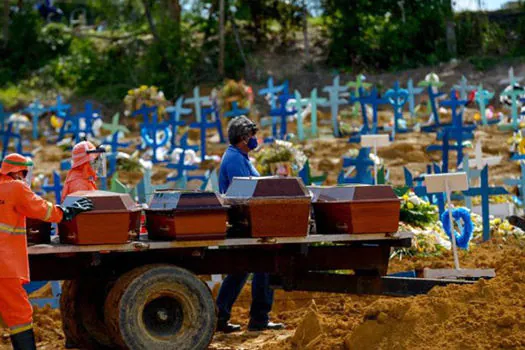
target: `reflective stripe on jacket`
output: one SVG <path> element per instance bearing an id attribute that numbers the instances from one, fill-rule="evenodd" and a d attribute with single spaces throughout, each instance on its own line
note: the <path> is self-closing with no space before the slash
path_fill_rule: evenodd
<path id="1" fill-rule="evenodd" d="M 87 163 L 75 168 L 71 169 L 68 173 L 65 182 L 64 187 L 62 191 L 62 201 L 64 201 L 65 197 L 72 193 L 80 191 L 92 191 L 97 190 L 96 179 L 96 174 L 89 163 Z"/>
<path id="2" fill-rule="evenodd" d="M 61 209 L 32 192 L 28 185 L 22 181 L 15 180 L 10 177 L 0 174 L 0 278 L 19 278 L 25 281 L 29 281 L 29 273 L 26 232 L 26 217 L 37 219 L 49 222 L 61 222 L 63 214 Z"/>

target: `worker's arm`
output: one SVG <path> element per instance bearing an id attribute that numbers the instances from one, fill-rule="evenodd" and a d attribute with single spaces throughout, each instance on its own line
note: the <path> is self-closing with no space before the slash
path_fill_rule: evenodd
<path id="1" fill-rule="evenodd" d="M 57 223 L 62 221 L 63 215 L 63 210 L 57 206 L 56 206 L 37 195 L 23 182 L 19 182 L 19 186 L 16 187 L 17 205 L 16 203 L 15 209 L 17 212 L 27 217 L 44 221 Z"/>

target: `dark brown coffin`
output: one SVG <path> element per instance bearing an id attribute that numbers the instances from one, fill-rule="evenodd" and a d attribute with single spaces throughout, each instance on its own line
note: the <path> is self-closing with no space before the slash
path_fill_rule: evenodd
<path id="1" fill-rule="evenodd" d="M 227 207 L 223 206 L 216 194 L 212 192 L 194 191 L 178 191 L 168 190 L 166 191 L 157 191 L 152 198 L 148 209 L 146 209 L 146 224 L 149 239 L 154 240 L 191 240 L 214 239 L 224 239 L 226 235 L 227 223 Z"/>
<path id="2" fill-rule="evenodd" d="M 27 243 L 32 245 L 37 244 L 49 244 L 51 241 L 51 232 L 52 224 L 50 223 L 39 220 L 38 219 L 26 218 L 26 225 Z"/>
<path id="3" fill-rule="evenodd" d="M 353 234 L 380 233 L 393 233 L 398 231 L 400 212 L 400 200 L 390 186 L 353 186 L 319 187 L 313 186 L 309 188 L 313 195 L 313 207 L 317 233 L 324 234 L 344 233 Z"/>
<path id="4" fill-rule="evenodd" d="M 88 198 L 92 200 L 94 205 L 95 210 L 77 215 L 72 221 L 59 223 L 59 232 L 60 242 L 66 244 L 84 245 L 107 244 L 122 244 L 128 242 L 130 238 L 138 236 L 140 232 L 140 223 L 141 209 L 132 199 L 128 194 L 123 194 L 101 191 L 82 191 L 71 194 L 65 198 L 63 205 L 66 206 L 81 198 Z"/>
<path id="5" fill-rule="evenodd" d="M 225 204 L 230 205 L 229 216 L 229 222 L 231 226 L 228 236 L 233 237 L 302 237 L 308 234 L 311 198 L 300 178 L 290 177 L 248 177 L 246 178 L 234 178 L 225 196 Z"/>

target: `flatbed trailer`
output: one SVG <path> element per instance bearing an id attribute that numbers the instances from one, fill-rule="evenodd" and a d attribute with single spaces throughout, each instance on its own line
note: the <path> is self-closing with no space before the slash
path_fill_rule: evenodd
<path id="1" fill-rule="evenodd" d="M 362 294 L 411 295 L 425 293 L 435 286 L 465 282 L 393 277 L 386 276 L 392 247 L 407 247 L 411 245 L 412 234 L 399 232 L 394 234 L 359 234 L 310 235 L 306 237 L 257 239 L 245 238 L 205 241 L 149 241 L 143 238 L 126 244 L 79 246 L 55 244 L 29 247 L 29 257 L 32 280 L 65 280 L 61 302 L 61 310 L 65 329 L 77 347 L 91 349 L 206 349 L 215 333 L 216 320 L 215 302 L 208 287 L 197 275 L 265 272 L 270 273 L 272 286 L 290 291 L 297 290 Z M 334 273 L 338 270 L 353 270 L 351 274 Z"/>

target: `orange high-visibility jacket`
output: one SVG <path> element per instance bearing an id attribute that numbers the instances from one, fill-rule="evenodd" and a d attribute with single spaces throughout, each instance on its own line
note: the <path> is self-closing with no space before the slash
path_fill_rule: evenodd
<path id="1" fill-rule="evenodd" d="M 72 193 L 80 191 L 92 191 L 97 190 L 96 179 L 96 174 L 89 163 L 87 163 L 72 169 L 68 172 L 62 192 L 62 202 L 66 196 Z"/>
<path id="2" fill-rule="evenodd" d="M 26 231 L 26 217 L 42 220 L 48 222 L 61 222 L 63 215 L 62 210 L 58 207 L 40 197 L 31 191 L 30 187 L 23 181 L 15 180 L 5 175 L 0 175 L 0 278 L 20 278 L 25 282 L 29 282 L 29 270 Z"/>

